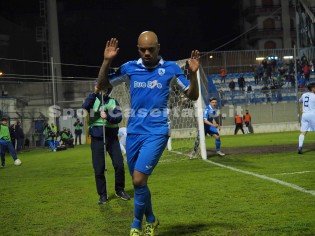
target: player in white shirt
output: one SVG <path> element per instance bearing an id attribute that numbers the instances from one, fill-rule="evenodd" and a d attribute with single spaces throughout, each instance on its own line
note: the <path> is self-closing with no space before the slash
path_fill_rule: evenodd
<path id="1" fill-rule="evenodd" d="M 315 131 L 315 83 L 311 83 L 307 86 L 309 91 L 309 92 L 304 93 L 299 100 L 302 104 L 303 112 L 301 120 L 301 126 L 300 130 L 301 132 L 299 136 L 299 143 L 298 154 L 302 154 L 302 150 L 304 141 L 304 138 L 308 131 Z"/>
<path id="2" fill-rule="evenodd" d="M 120 146 L 121 150 L 123 154 L 126 154 L 126 148 L 125 150 L 126 143 L 127 131 L 126 127 L 123 127 L 119 128 L 118 134 Z"/>

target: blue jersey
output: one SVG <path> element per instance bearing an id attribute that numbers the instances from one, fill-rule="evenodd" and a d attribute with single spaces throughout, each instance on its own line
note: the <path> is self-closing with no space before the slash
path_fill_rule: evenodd
<path id="1" fill-rule="evenodd" d="M 182 91 L 186 91 L 189 87 L 189 81 L 180 68 L 175 62 L 160 60 L 158 65 L 154 68 L 149 69 L 144 66 L 141 58 L 136 61 L 130 61 L 124 64 L 114 73 L 110 75 L 110 83 L 114 86 L 124 82 L 130 82 L 131 109 L 127 127 L 128 134 L 155 134 L 168 135 L 169 131 L 168 124 L 168 115 L 167 106 L 170 90 L 170 83 L 174 78 Z"/>
<path id="2" fill-rule="evenodd" d="M 213 119 L 218 116 L 217 114 L 217 110 L 212 108 L 209 104 L 205 109 L 204 112 L 203 118 L 207 120 L 212 123 L 213 123 Z"/>

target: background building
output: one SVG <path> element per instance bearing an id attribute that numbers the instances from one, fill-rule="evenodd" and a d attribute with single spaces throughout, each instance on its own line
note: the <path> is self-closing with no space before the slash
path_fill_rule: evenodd
<path id="1" fill-rule="evenodd" d="M 306 47 L 315 46 L 315 30 L 314 23 L 315 1 L 311 0 L 243 0 L 241 5 L 240 18 L 240 22 L 241 32 L 247 33 L 242 37 L 241 44 L 241 49 L 271 49 L 290 48 L 296 46 L 301 48 Z"/>

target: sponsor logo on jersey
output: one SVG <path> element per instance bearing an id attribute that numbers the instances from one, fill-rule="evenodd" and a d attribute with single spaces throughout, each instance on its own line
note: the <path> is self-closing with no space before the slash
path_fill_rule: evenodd
<path id="1" fill-rule="evenodd" d="M 158 80 L 154 80 L 152 81 L 142 82 L 134 81 L 134 88 L 148 88 L 152 89 L 156 88 L 160 89 L 162 88 L 162 84 L 157 81 Z"/>

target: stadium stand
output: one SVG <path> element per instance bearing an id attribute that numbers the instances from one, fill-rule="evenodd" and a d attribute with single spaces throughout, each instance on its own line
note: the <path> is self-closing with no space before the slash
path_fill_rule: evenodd
<path id="1" fill-rule="evenodd" d="M 221 101 L 221 106 L 227 105 L 244 104 L 255 103 L 253 104 L 262 103 L 266 103 L 267 101 L 266 97 L 269 96 L 270 100 L 267 102 L 283 102 L 296 101 L 296 91 L 295 87 L 284 87 L 283 84 L 280 88 L 276 89 L 270 89 L 270 81 L 268 85 L 268 89 L 265 93 L 262 89 L 264 85 L 260 82 L 259 84 L 255 84 L 254 73 L 252 72 L 244 72 L 243 76 L 246 82 L 246 87 L 250 84 L 252 88 L 252 92 L 250 93 L 240 91 L 237 84 L 237 80 L 240 76 L 241 73 L 230 73 L 226 75 L 226 82 L 221 84 L 221 78 L 220 74 L 211 74 L 207 76 L 209 82 L 208 85 L 208 89 L 210 94 L 219 94 Z M 231 94 L 228 84 L 233 79 L 236 84 L 235 94 Z M 315 72 L 314 69 L 311 73 L 309 82 L 315 82 Z M 299 91 L 304 91 L 304 88 L 299 88 Z M 275 73 L 274 78 L 279 74 Z"/>

